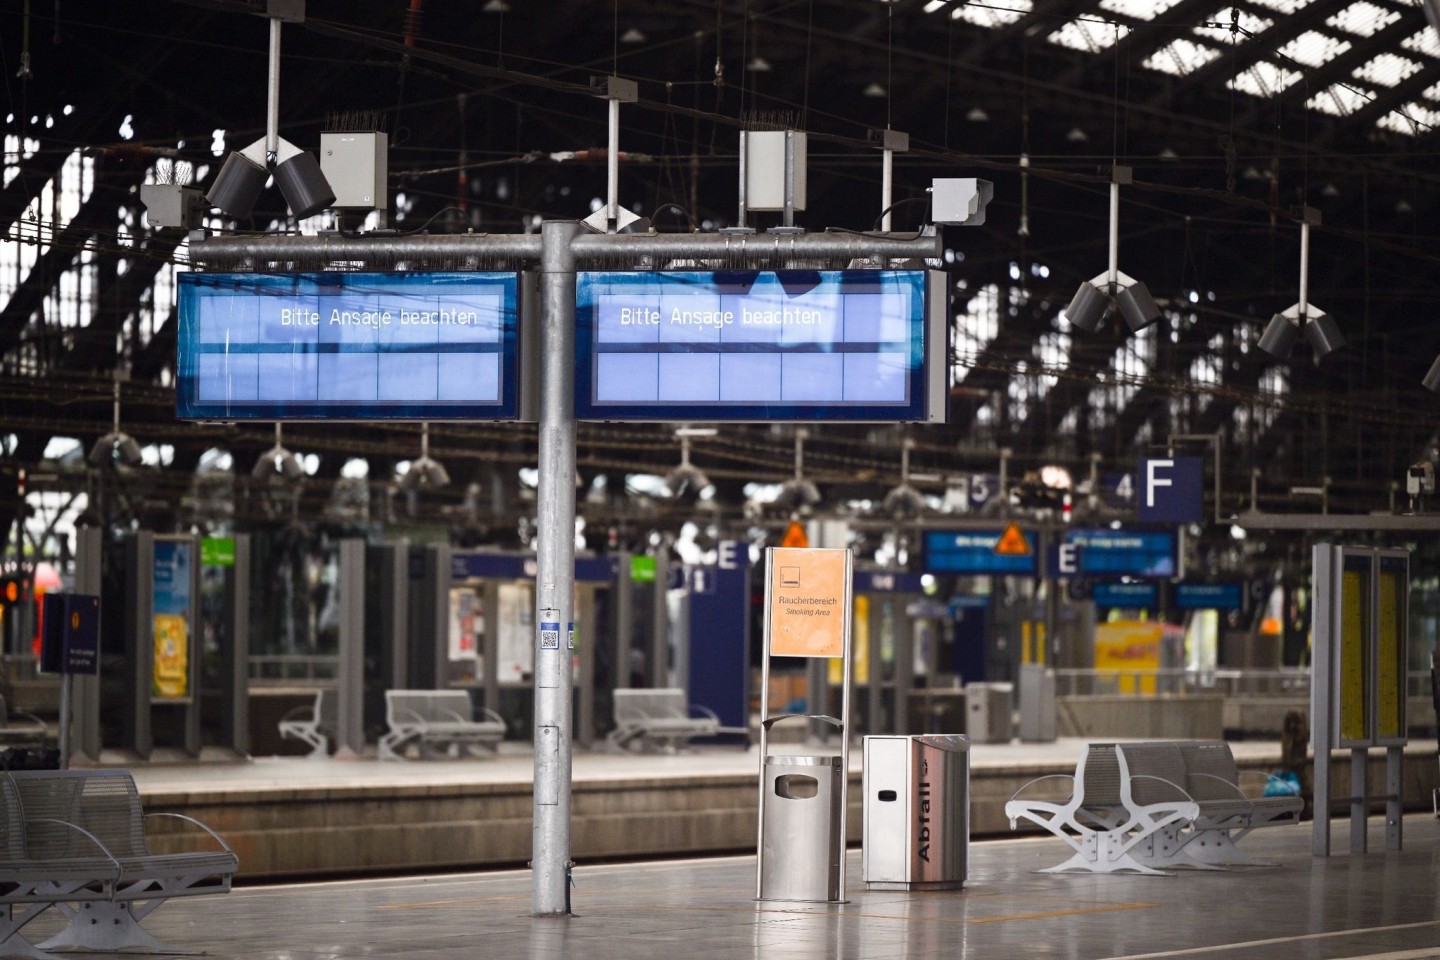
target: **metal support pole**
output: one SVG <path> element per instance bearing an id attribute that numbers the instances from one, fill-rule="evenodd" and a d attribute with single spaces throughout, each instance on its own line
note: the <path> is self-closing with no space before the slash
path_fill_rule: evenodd
<path id="1" fill-rule="evenodd" d="M 269 54 L 266 125 L 266 148 L 267 160 L 273 163 L 277 156 L 279 139 L 278 122 L 280 91 L 280 66 L 282 21 L 277 18 L 269 18 Z"/>
<path id="2" fill-rule="evenodd" d="M 738 194 L 738 207 L 736 223 L 737 227 L 746 228 L 747 198 L 747 131 L 741 130 L 739 134 L 739 144 L 738 171 L 739 175 Z"/>
<path id="3" fill-rule="evenodd" d="M 893 150 L 887 148 L 882 151 L 882 181 L 881 188 L 882 192 L 881 203 L 882 216 L 881 221 L 881 230 L 888 233 L 891 229 L 891 213 L 893 189 Z"/>
<path id="4" fill-rule="evenodd" d="M 1113 181 L 1110 185 L 1109 220 L 1108 251 L 1108 280 L 1110 288 L 1109 293 L 1114 294 L 1116 285 L 1118 281 L 1118 227 L 1119 205 L 1119 184 Z"/>
<path id="5" fill-rule="evenodd" d="M 66 669 L 61 679 L 61 695 L 58 740 L 59 754 L 59 769 L 64 770 L 69 768 L 71 717 L 71 700 L 73 676 L 66 665 Z"/>
<path id="6" fill-rule="evenodd" d="M 1308 267 L 1310 236 L 1310 226 L 1308 222 L 1302 221 L 1301 226 L 1300 270 L 1298 311 L 1303 325 L 1308 311 L 1308 286 L 1309 272 Z"/>
<path id="7" fill-rule="evenodd" d="M 795 167 L 794 144 L 794 131 L 789 129 L 785 133 L 784 156 L 784 201 L 783 224 L 786 228 L 794 226 L 796 174 Z"/>
<path id="8" fill-rule="evenodd" d="M 632 576 L 632 555 L 628 551 L 617 554 L 617 574 L 614 590 L 616 649 L 614 673 L 614 688 L 623 689 L 633 686 L 630 681 L 632 652 L 634 641 L 634 586 Z"/>
<path id="9" fill-rule="evenodd" d="M 534 776 L 532 875 L 532 909 L 534 916 L 569 916 L 571 777 L 571 654 L 565 639 L 573 621 L 576 427 L 574 414 L 575 257 L 570 244 L 581 226 L 571 221 L 547 221 L 542 225 L 541 276 L 542 292 L 542 366 L 539 432 L 538 539 L 538 571 L 536 587 L 537 647 L 535 661 Z"/>
<path id="10" fill-rule="evenodd" d="M 607 216 L 609 232 L 615 232 L 618 217 L 619 140 L 620 124 L 620 100 L 611 98 L 608 102 L 607 190 Z"/>
<path id="11" fill-rule="evenodd" d="M 1354 853 L 1366 853 L 1368 848 L 1367 814 L 1368 810 L 1367 770 L 1368 762 L 1368 751 L 1364 748 L 1352 748 L 1350 752 L 1351 756 L 1350 823 L 1350 850 Z"/>
<path id="12" fill-rule="evenodd" d="M 1388 746 L 1386 752 L 1386 851 L 1397 851 L 1403 848 L 1403 746 Z"/>
<path id="13" fill-rule="evenodd" d="M 657 548 L 655 558 L 655 577 L 652 596 L 652 632 L 649 670 L 650 688 L 663 688 L 671 686 L 669 676 L 670 652 L 669 638 L 670 624 L 668 601 L 668 586 L 670 575 L 670 550 L 671 542 L 668 536 L 664 536 Z"/>

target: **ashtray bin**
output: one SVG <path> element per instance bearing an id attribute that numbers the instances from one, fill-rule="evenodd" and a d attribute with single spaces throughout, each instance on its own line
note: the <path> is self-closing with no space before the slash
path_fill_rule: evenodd
<path id="1" fill-rule="evenodd" d="M 843 848 L 842 785 L 842 756 L 765 756 L 763 777 L 761 838 L 762 852 L 758 899 L 765 900 L 786 900 L 828 902 L 839 900 Z"/>
<path id="2" fill-rule="evenodd" d="M 920 736 L 865 736 L 864 741 L 862 878 L 871 890 L 912 890 L 961 889 L 966 878 L 969 824 L 969 739 L 962 735 L 924 735 Z"/>

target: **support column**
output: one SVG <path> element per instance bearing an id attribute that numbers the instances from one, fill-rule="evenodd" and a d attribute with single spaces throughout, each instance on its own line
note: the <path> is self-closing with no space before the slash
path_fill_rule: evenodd
<path id="1" fill-rule="evenodd" d="M 575 262 L 570 242 L 580 230 L 578 222 L 548 221 L 542 225 L 541 278 L 541 390 L 539 431 L 538 566 L 535 621 L 538 632 L 535 662 L 534 775 L 532 866 L 532 909 L 535 916 L 565 917 L 570 913 L 569 895 L 572 726 L 571 707 L 571 654 L 566 641 L 573 618 L 574 586 L 575 459 L 574 378 Z"/>

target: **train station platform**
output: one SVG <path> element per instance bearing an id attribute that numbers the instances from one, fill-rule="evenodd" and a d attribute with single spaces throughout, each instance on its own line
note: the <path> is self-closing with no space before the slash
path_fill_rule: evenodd
<path id="1" fill-rule="evenodd" d="M 840 905 L 754 901 L 754 856 L 577 867 L 570 918 L 532 918 L 529 874 L 521 871 L 240 887 L 227 895 L 174 900 L 148 919 L 145 927 L 168 943 L 227 960 L 405 957 L 409 960 L 448 960 L 472 956 L 495 960 L 631 960 L 655 957 L 725 960 L 864 958 L 868 960 L 1006 960 L 1056 956 L 1074 960 L 1268 960 L 1301 956 L 1310 960 L 1425 960 L 1440 957 L 1440 913 L 1435 894 L 1435 863 L 1440 854 L 1440 827 L 1429 814 L 1406 817 L 1404 850 L 1314 858 L 1309 824 L 1260 831 L 1245 840 L 1246 849 L 1276 865 L 1214 873 L 1182 872 L 1170 877 L 1035 874 L 1063 857 L 1064 845 L 1053 839 L 972 842 L 968 883 L 963 891 L 915 893 L 867 892 L 860 880 L 860 854 L 852 849 L 847 862 L 848 902 Z M 39 937 L 59 928 L 58 918 L 46 914 L 27 928 Z M 1335 826 L 1334 849 L 1348 849 L 1347 825 Z M 1376 823 L 1370 849 L 1383 851 L 1383 837 Z"/>
<path id="2" fill-rule="evenodd" d="M 257 758 L 246 761 L 130 764 L 147 810 L 191 815 L 219 831 L 239 854 L 241 879 L 290 879 L 520 866 L 530 859 L 533 758 L 524 744 L 505 743 L 497 756 L 446 760 Z M 572 852 L 577 863 L 750 852 L 756 844 L 759 761 L 757 749 L 704 747 L 678 754 L 648 755 L 577 752 L 573 763 Z M 1044 744 L 974 744 L 971 749 L 971 836 L 1008 836 L 1002 805 L 1025 783 L 1047 774 L 1072 773 L 1086 740 L 1064 739 Z M 1437 776 L 1436 742 L 1411 741 L 1403 767 L 1406 809 L 1429 810 Z M 1268 772 L 1279 766 L 1279 742 L 1241 741 L 1231 744 L 1240 768 Z M 860 841 L 859 748 L 852 750 L 849 841 Z M 1371 795 L 1384 792 L 1384 751 L 1371 751 Z M 838 745 L 776 744 L 773 750 L 784 753 L 838 753 Z M 1349 786 L 1349 758 L 1335 754 L 1332 782 Z"/>

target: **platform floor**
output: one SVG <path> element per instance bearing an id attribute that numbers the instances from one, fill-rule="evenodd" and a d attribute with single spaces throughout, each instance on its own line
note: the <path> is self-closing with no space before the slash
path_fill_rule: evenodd
<path id="1" fill-rule="evenodd" d="M 1312 857 L 1310 824 L 1258 830 L 1242 847 L 1278 865 L 1215 873 L 1181 873 L 1173 877 L 1046 875 L 1032 872 L 1061 860 L 1067 849 L 1054 838 L 973 842 L 968 884 L 963 892 L 913 894 L 865 891 L 860 880 L 860 853 L 851 850 L 848 863 L 849 902 L 843 905 L 754 902 L 754 856 L 577 868 L 571 918 L 531 918 L 530 874 L 524 871 L 240 888 L 228 894 L 167 903 L 146 921 L 147 929 L 173 945 L 227 960 L 337 960 L 402 956 L 414 960 L 581 958 L 588 960 L 819 958 L 1067 958 L 1071 960 L 1140 960 L 1144 958 L 1382 960 L 1440 959 L 1440 911 L 1436 883 L 1440 825 L 1431 815 L 1406 817 L 1404 851 L 1385 854 L 1379 818 L 1372 818 L 1371 854 Z M 26 931 L 40 936 L 59 927 L 48 914 Z M 1348 850 L 1347 823 L 1335 827 L 1335 850 Z"/>

